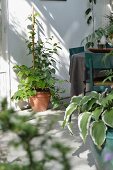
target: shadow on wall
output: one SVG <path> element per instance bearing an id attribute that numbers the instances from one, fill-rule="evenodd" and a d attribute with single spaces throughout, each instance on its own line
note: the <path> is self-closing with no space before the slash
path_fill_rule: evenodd
<path id="1" fill-rule="evenodd" d="M 65 89 L 69 89 L 70 84 L 68 80 L 69 80 L 69 75 L 68 71 L 69 63 L 68 51 L 66 50 L 65 45 L 63 40 L 55 29 L 52 25 L 51 23 L 52 21 L 50 20 L 53 20 L 49 13 L 48 12 L 48 16 L 51 17 L 47 20 L 45 16 L 47 15 L 47 10 L 44 9 L 41 3 L 40 4 L 39 6 L 34 0 L 34 5 L 36 12 L 38 12 L 40 13 L 39 20 L 40 24 L 38 29 L 37 32 L 38 39 L 41 35 L 43 37 L 47 37 L 54 36 L 56 42 L 60 42 L 60 43 L 62 50 L 58 52 L 60 54 L 57 58 L 58 64 L 57 62 L 57 67 L 58 69 L 56 77 L 60 79 L 67 80 L 63 85 L 60 86 L 64 88 Z M 16 63 L 20 64 L 31 65 L 32 60 L 31 62 L 32 57 L 30 55 L 26 55 L 28 54 L 25 40 L 27 39 L 27 29 L 23 29 L 20 22 L 19 22 L 18 18 L 13 15 L 12 14 L 11 19 L 12 21 L 9 26 L 9 41 L 10 39 L 9 45 L 10 53 L 11 59 L 10 57 L 11 67 Z M 69 96 L 70 94 L 70 90 L 66 91 L 66 96 Z M 31 7 L 32 5 L 32 4 L 30 0 L 26 0 L 27 4 L 28 2 Z M 10 74 L 13 74 L 13 72 L 11 71 L 12 73 Z M 43 12 L 43 16 L 42 14 Z"/>

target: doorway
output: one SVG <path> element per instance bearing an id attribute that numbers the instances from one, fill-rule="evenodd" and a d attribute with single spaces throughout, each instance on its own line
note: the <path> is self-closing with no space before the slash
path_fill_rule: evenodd
<path id="1" fill-rule="evenodd" d="M 7 89 L 9 83 L 7 82 L 9 81 L 8 78 L 9 77 L 8 74 L 9 76 L 8 71 L 9 69 L 8 62 L 6 54 L 7 49 L 6 51 L 6 23 L 5 25 L 6 21 L 6 17 L 5 16 L 7 15 L 6 8 L 6 0 L 0 0 L 0 100 L 4 98 L 5 97 L 9 98 L 7 97 L 9 97 L 8 91 L 8 87 Z"/>

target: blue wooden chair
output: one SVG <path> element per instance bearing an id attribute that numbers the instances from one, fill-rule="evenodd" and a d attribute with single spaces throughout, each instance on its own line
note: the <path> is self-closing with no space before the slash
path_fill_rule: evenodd
<path id="1" fill-rule="evenodd" d="M 105 75 L 101 77 L 95 77 L 94 75 L 95 71 L 98 71 L 98 73 L 103 70 L 104 70 L 104 71 L 113 69 L 113 56 L 107 56 L 106 58 L 104 53 L 85 53 L 85 80 L 86 84 L 88 81 L 89 85 L 89 91 L 93 91 L 94 89 L 94 91 L 103 92 L 107 87 L 110 91 L 111 89 L 111 85 L 113 85 L 113 82 L 109 81 L 103 82 L 103 81 L 106 77 L 106 75 Z M 87 93 L 86 89 L 85 87 L 85 92 L 83 93 Z"/>
<path id="2" fill-rule="evenodd" d="M 82 47 L 69 48 L 70 57 L 74 54 L 75 54 L 79 53 L 84 52 L 84 46 L 80 46 Z"/>

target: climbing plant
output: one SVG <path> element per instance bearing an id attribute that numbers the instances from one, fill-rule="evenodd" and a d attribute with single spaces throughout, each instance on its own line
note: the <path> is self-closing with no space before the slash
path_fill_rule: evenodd
<path id="1" fill-rule="evenodd" d="M 91 22 L 94 22 L 94 5 L 96 5 L 97 0 L 88 0 L 89 2 L 89 7 L 86 9 L 85 14 L 87 18 L 87 22 L 88 26 Z"/>

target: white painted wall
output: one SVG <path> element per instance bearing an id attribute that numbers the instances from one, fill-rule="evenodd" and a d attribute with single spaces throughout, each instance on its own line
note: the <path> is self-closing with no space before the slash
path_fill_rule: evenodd
<path id="1" fill-rule="evenodd" d="M 59 56 L 58 60 L 61 64 L 58 64 L 59 71 L 57 73 L 57 77 L 65 79 L 69 81 L 69 72 L 68 74 L 69 66 L 69 54 L 68 49 L 71 47 L 75 47 L 80 45 L 82 39 L 88 34 L 92 31 L 92 26 L 88 26 L 86 23 L 85 17 L 84 13 L 87 7 L 87 0 L 77 0 L 57 1 L 25 0 L 8 0 L 9 21 L 8 35 L 9 39 L 8 41 L 9 49 L 10 62 L 11 82 L 11 93 L 13 94 L 17 87 L 18 82 L 17 84 L 16 76 L 13 71 L 12 68 L 15 63 L 22 64 L 30 64 L 31 61 L 30 56 L 27 56 L 26 48 L 25 39 L 27 36 L 27 31 L 26 27 L 27 23 L 27 18 L 30 13 L 31 15 L 31 7 L 33 2 L 35 9 L 35 10 L 39 12 L 40 14 L 40 20 L 43 25 L 43 32 L 48 36 L 54 35 L 55 39 L 60 42 L 62 49 L 60 53 L 60 58 Z M 102 23 L 102 18 L 105 12 L 105 0 L 99 0 L 96 6 L 95 11 L 96 18 L 95 23 L 95 27 L 100 25 L 101 27 Z M 67 90 L 64 96 L 69 96 L 70 94 L 70 84 L 68 81 L 63 87 Z"/>

